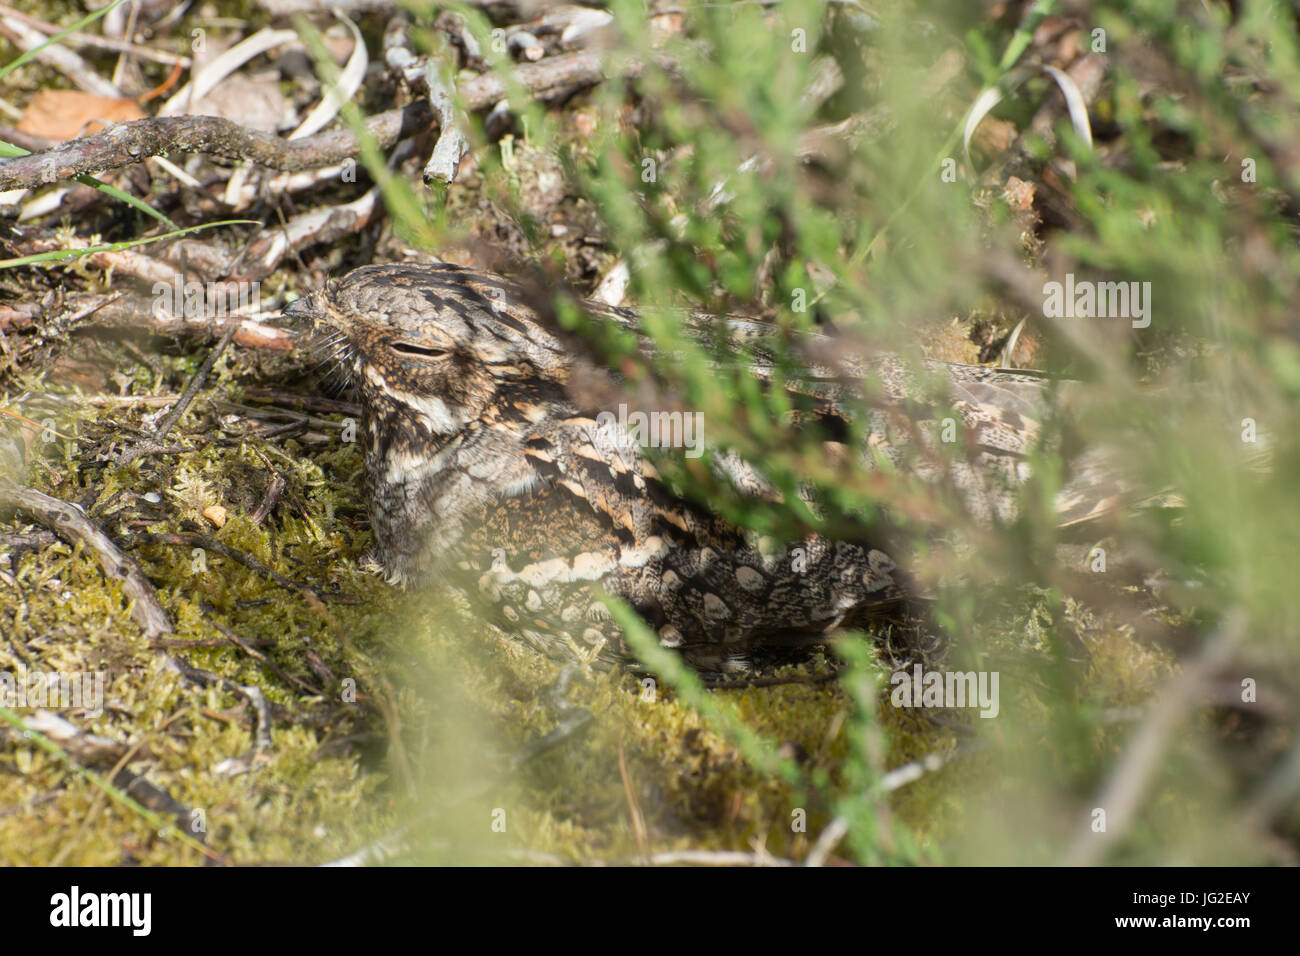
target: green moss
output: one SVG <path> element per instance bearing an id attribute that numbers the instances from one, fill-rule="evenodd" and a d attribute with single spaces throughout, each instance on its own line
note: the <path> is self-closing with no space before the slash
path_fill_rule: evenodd
<path id="1" fill-rule="evenodd" d="M 58 455 L 31 472 L 48 491 L 69 500 L 91 500 L 90 513 L 114 534 L 200 532 L 323 594 L 325 610 L 256 571 L 215 553 L 160 543 L 132 548 L 176 626 L 175 640 L 220 638 L 218 623 L 255 645 L 286 675 L 323 692 L 314 695 L 233 646 L 171 651 L 199 668 L 264 692 L 274 710 L 271 748 L 243 774 L 217 769 L 254 749 L 253 716 L 246 700 L 224 688 L 190 686 L 166 666 L 166 651 L 149 647 L 130 617 L 119 587 L 105 581 L 93 557 L 63 543 L 7 557 L 0 607 L 13 623 L 0 668 L 108 672 L 106 712 L 93 721 L 68 715 L 83 728 L 137 748 L 128 766 L 187 806 L 205 810 L 209 846 L 235 862 L 317 862 L 352 852 L 404 821 L 418 821 L 417 860 L 621 859 L 676 849 L 763 849 L 777 856 L 802 858 L 848 790 L 852 705 L 834 682 L 719 691 L 755 731 L 794 754 L 824 790 L 805 793 L 754 770 L 731 744 L 663 687 L 649 700 L 635 678 L 623 672 L 590 674 L 572 685 L 567 700 L 596 716 L 583 732 L 515 771 L 508 760 L 555 727 L 559 715 L 546 697 L 557 668 L 473 620 L 446 595 L 418 599 L 397 593 L 359 567 L 369 542 L 356 495 L 362 465 L 354 444 L 272 444 L 254 437 L 227 445 L 211 443 L 209 400 L 234 397 L 239 358 L 224 366 L 173 436 L 196 450 L 74 472 Z M 0 755 L 0 840 L 8 862 L 38 864 L 199 863 L 197 854 L 152 829 L 28 743 L 12 738 Z M 970 782 L 999 769 L 976 753 L 899 790 L 890 801 L 899 821 L 931 859 L 967 827 Z M 1169 669 L 1168 658 L 1114 629 L 1091 643 L 1095 654 L 1079 696 L 1121 704 L 1141 698 Z M 953 730 L 886 705 L 881 710 L 889 766 L 954 751 Z M 129 405 L 111 410 L 82 409 L 81 439 L 101 441 L 138 426 L 145 409 Z M 268 463 L 288 481 L 282 504 L 261 526 L 250 518 L 270 477 Z M 1011 629 L 996 650 L 1013 657 L 1040 652 Z M 355 679 L 365 707 L 341 699 L 341 681 Z M 217 504 L 229 518 L 217 529 L 203 512 Z M 310 654 L 336 677 L 331 686 L 307 663 Z M 493 811 L 505 811 L 506 831 L 493 832 Z M 1045 700 L 1021 705 L 1048 711 Z"/>

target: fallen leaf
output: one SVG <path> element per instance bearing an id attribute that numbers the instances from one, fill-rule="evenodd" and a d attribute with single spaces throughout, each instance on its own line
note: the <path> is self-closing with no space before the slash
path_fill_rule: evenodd
<path id="1" fill-rule="evenodd" d="M 64 141 L 100 132 L 109 124 L 143 118 L 144 114 L 134 100 L 126 98 L 106 98 L 82 91 L 66 90 L 41 90 L 33 97 L 17 127 L 22 132 L 52 140 Z"/>
<path id="2" fill-rule="evenodd" d="M 192 115 L 216 115 L 235 121 L 248 128 L 274 134 L 282 125 L 293 120 L 289 103 L 281 92 L 274 71 L 268 71 L 259 76 L 250 78 L 242 75 L 234 75 L 227 78 L 206 96 L 190 105 L 185 111 Z"/>

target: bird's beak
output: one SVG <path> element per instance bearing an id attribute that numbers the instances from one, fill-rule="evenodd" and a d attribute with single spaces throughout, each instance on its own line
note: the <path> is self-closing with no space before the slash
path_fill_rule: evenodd
<path id="1" fill-rule="evenodd" d="M 282 314 L 290 326 L 302 329 L 309 329 L 314 328 L 319 317 L 319 312 L 314 306 L 311 296 L 303 296 L 289 303 L 282 310 Z"/>

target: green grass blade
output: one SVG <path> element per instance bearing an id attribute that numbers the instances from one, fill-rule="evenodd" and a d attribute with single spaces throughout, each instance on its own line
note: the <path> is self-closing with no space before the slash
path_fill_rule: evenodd
<path id="1" fill-rule="evenodd" d="M 59 42 L 65 37 L 96 21 L 114 9 L 123 4 L 127 0 L 115 0 L 109 5 L 92 13 L 70 27 L 51 37 L 44 43 L 37 47 L 24 53 L 9 64 L 0 69 L 0 80 L 19 67 L 34 59 L 44 49 Z"/>
<path id="2" fill-rule="evenodd" d="M 225 226 L 247 224 L 258 225 L 257 220 L 228 220 L 198 225 L 169 232 L 158 236 L 98 245 L 80 249 L 57 250 L 8 260 L 0 260 L 0 268 L 10 268 L 32 264 L 69 261 L 100 252 L 119 251 L 189 234 L 204 230 Z"/>
<path id="3" fill-rule="evenodd" d="M 53 741 L 39 732 L 28 727 L 19 716 L 0 704 L 0 718 L 41 749 L 63 763 L 73 772 L 101 790 L 110 798 L 138 816 L 152 827 L 161 838 L 173 837 L 206 857 L 215 857 L 214 852 L 171 822 L 145 807 L 103 777 L 80 764 Z"/>

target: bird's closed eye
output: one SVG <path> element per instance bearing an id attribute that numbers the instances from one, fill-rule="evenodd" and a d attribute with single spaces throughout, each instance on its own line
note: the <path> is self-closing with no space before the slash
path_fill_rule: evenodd
<path id="1" fill-rule="evenodd" d="M 390 342 L 390 347 L 398 353 L 427 358 L 437 358 L 444 357 L 450 353 L 449 349 L 436 346 L 426 345 L 403 341 Z"/>

